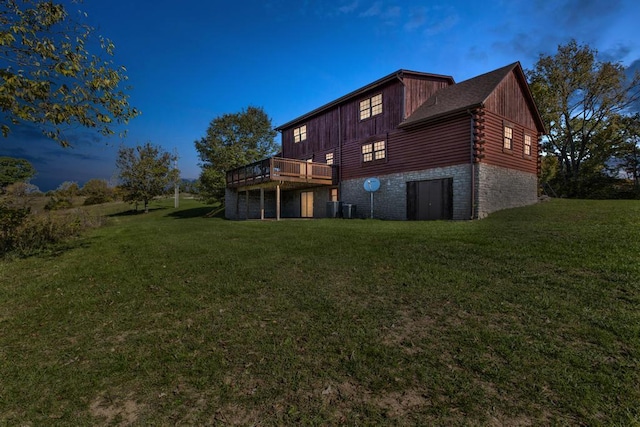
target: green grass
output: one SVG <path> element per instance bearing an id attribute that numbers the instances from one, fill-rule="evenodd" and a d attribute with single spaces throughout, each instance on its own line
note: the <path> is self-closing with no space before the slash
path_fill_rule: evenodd
<path id="1" fill-rule="evenodd" d="M 0 425 L 208 425 L 640 425 L 640 202 L 556 200 L 530 207 L 499 212 L 480 222 L 388 222 L 373 220 L 258 221 L 232 222 L 203 216 L 209 209 L 191 200 L 176 210 L 168 202 L 147 215 L 115 215 L 108 225 L 75 242 L 72 249 L 58 255 L 0 262 Z"/>

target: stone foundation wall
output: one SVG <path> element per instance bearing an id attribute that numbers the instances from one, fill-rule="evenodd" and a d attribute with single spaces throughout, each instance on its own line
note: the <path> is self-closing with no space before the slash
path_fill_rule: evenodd
<path id="1" fill-rule="evenodd" d="M 260 219 L 260 190 L 253 190 L 249 192 L 248 216 L 247 213 L 247 205 L 245 192 L 239 192 L 227 188 L 225 191 L 225 218 L 230 219 Z M 275 218 L 276 214 L 276 193 L 272 191 L 265 191 L 264 196 L 264 200 L 265 218 Z"/>
<path id="2" fill-rule="evenodd" d="M 380 176 L 375 176 L 381 181 L 380 189 L 374 193 L 374 219 L 407 220 L 407 197 L 406 183 L 410 181 L 418 181 L 447 178 L 453 178 L 453 219 L 458 220 L 469 219 L 471 215 L 470 199 L 471 167 L 467 164 Z M 356 216 L 362 218 L 369 218 L 371 214 L 371 206 L 370 193 L 364 190 L 363 185 L 366 178 L 359 178 L 342 182 L 340 200 L 344 203 L 356 204 Z"/>
<path id="3" fill-rule="evenodd" d="M 529 205 L 537 203 L 538 199 L 538 177 L 534 174 L 480 163 L 477 167 L 476 194 L 477 218 L 483 218 L 492 212 L 504 209 Z"/>
<path id="4" fill-rule="evenodd" d="M 453 220 L 466 220 L 471 218 L 471 202 L 470 198 L 471 178 L 471 168 L 469 163 L 455 166 L 377 176 L 381 184 L 380 189 L 374 193 L 373 217 L 378 219 L 397 220 L 407 220 L 406 182 L 418 181 L 447 178 L 453 178 Z M 476 218 L 482 218 L 498 210 L 529 205 L 538 202 L 538 180 L 535 174 L 483 164 L 475 165 L 475 189 L 474 208 Z M 371 214 L 371 194 L 363 189 L 365 178 L 342 181 L 339 197 L 341 202 L 356 205 L 355 216 L 359 218 L 369 218 Z M 225 216 L 229 219 L 245 219 L 247 211 L 245 193 L 227 189 L 226 196 Z M 300 190 L 281 192 L 281 218 L 300 218 Z M 314 218 L 326 218 L 326 204 L 330 199 L 330 187 L 318 187 L 301 191 L 314 191 Z M 248 219 L 260 219 L 260 190 L 249 191 L 249 202 Z M 265 191 L 265 218 L 276 218 L 276 191 Z"/>

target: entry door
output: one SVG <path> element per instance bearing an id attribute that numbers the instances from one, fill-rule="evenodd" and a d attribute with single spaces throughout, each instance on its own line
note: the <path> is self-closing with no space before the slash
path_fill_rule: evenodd
<path id="1" fill-rule="evenodd" d="M 443 179 L 407 182 L 407 217 L 411 220 L 437 220 L 452 219 L 453 179 L 450 178 Z"/>
<path id="2" fill-rule="evenodd" d="M 313 192 L 301 192 L 301 218 L 313 218 Z"/>

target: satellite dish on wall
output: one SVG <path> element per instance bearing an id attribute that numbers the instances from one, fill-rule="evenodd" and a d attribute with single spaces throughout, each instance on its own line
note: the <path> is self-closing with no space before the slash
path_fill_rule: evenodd
<path id="1" fill-rule="evenodd" d="M 378 178 L 373 177 L 371 178 L 367 178 L 364 182 L 364 189 L 367 191 L 372 193 L 377 191 L 380 187 L 380 182 Z"/>

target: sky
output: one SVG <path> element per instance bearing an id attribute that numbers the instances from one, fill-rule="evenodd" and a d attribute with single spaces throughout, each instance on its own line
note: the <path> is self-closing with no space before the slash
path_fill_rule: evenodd
<path id="1" fill-rule="evenodd" d="M 63 148 L 43 137 L 38 130 L 28 126 L 13 127 L 9 138 L 0 137 L 0 155 L 28 159 L 39 173 L 31 182 L 47 192 L 67 180 L 82 184 L 93 177 L 112 181 L 117 174 L 115 159 L 120 144 L 135 146 L 150 142 L 178 155 L 182 178 L 193 179 L 200 175 L 199 160 L 193 143 L 203 137 L 212 119 L 227 113 L 236 113 L 249 106 L 263 107 L 276 127 L 400 69 L 447 75 L 459 82 L 517 61 L 526 69 L 532 69 L 541 54 L 555 54 L 558 46 L 573 39 L 598 50 L 600 60 L 609 60 L 640 70 L 640 3 L 636 0 L 497 0 L 477 1 L 455 0 L 443 2 L 424 0 L 128 0 L 85 0 L 80 4 L 60 0 L 74 13 L 79 9 L 87 13 L 87 22 L 96 28 L 96 34 L 112 39 L 116 46 L 113 64 L 126 66 L 131 104 L 143 113 L 126 125 L 126 137 L 104 137 L 90 130 L 75 130 L 69 134 L 73 148 Z"/>

